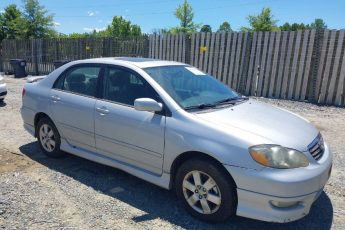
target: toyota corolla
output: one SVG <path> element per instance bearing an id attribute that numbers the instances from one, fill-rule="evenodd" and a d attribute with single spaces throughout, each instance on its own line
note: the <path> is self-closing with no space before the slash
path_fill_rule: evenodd
<path id="1" fill-rule="evenodd" d="M 332 164 L 332 154 L 319 131 L 307 120 L 295 114 L 242 96 L 213 77 L 189 65 L 175 62 L 138 58 L 101 58 L 76 61 L 66 64 L 44 77 L 29 78 L 24 87 L 21 112 L 26 130 L 36 137 L 43 153 L 52 157 L 61 157 L 67 152 L 99 163 L 118 168 L 163 188 L 176 190 L 177 196 L 189 213 L 195 217 L 206 221 L 219 222 L 236 215 L 272 222 L 289 222 L 299 219 L 308 214 L 313 203 L 322 192 L 331 172 Z"/>

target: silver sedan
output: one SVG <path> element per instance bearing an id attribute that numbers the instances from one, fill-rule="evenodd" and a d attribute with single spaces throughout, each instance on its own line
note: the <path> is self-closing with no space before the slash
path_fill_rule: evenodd
<path id="1" fill-rule="evenodd" d="M 28 79 L 23 90 L 23 104 L 21 112 L 26 130 L 36 137 L 43 152 L 52 157 L 61 157 L 66 152 L 103 164 L 118 168 L 152 183 L 167 189 L 175 189 L 181 204 L 195 217 L 206 221 L 219 222 L 236 215 L 272 222 L 288 222 L 296 220 L 308 214 L 313 203 L 321 193 L 330 175 L 332 166 L 332 155 L 318 130 L 307 120 L 295 114 L 252 100 L 240 95 L 214 78 L 191 66 L 181 63 L 138 58 L 102 58 L 70 62 L 59 68 L 47 76 Z"/>

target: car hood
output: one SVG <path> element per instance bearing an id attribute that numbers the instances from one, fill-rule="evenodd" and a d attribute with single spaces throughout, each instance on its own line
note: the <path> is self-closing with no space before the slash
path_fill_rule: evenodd
<path id="1" fill-rule="evenodd" d="M 198 117 L 214 124 L 225 128 L 230 126 L 257 135 L 266 139 L 268 143 L 254 143 L 257 144 L 277 144 L 282 146 L 296 149 L 300 151 L 307 151 L 307 146 L 315 139 L 318 134 L 318 130 L 308 121 L 300 116 L 291 112 L 280 109 L 267 104 L 251 100 L 250 100 L 240 104 L 222 109 L 216 110 L 210 110 L 200 113 L 194 114 Z"/>

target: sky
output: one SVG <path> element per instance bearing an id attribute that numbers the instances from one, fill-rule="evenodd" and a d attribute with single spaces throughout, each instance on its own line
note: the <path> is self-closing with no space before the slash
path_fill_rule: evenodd
<path id="1" fill-rule="evenodd" d="M 141 26 L 143 32 L 150 33 L 155 29 L 164 28 L 170 28 L 179 24 L 179 22 L 174 15 L 174 11 L 184 0 L 74 0 L 40 0 L 40 3 L 45 6 L 49 13 L 53 14 L 55 26 L 59 32 L 67 34 L 74 32 L 82 33 L 92 31 L 93 29 L 100 30 L 104 29 L 111 21 L 113 16 L 122 16 L 133 23 Z M 210 25 L 214 31 L 218 29 L 220 24 L 225 21 L 229 22 L 233 30 L 238 30 L 243 26 L 248 26 L 247 16 L 258 14 L 263 7 L 270 7 L 274 16 L 278 21 L 278 26 L 286 22 L 311 23 L 316 18 L 323 18 L 330 29 L 341 29 L 345 28 L 345 0 L 188 0 L 193 8 L 195 16 L 193 20 L 197 23 Z M 22 0 L 0 0 L 0 12 L 9 4 L 16 4 L 22 8 Z"/>

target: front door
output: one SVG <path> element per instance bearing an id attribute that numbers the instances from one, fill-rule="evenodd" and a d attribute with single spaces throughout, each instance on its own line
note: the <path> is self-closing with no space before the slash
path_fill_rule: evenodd
<path id="1" fill-rule="evenodd" d="M 137 168 L 143 169 L 152 173 L 160 175 L 162 172 L 164 145 L 165 116 L 157 114 L 152 112 L 138 111 L 133 108 L 134 100 L 138 98 L 147 98 L 158 99 L 157 94 L 153 89 L 143 78 L 136 74 L 125 69 L 114 67 L 107 67 L 105 70 L 103 88 L 103 98 L 97 101 L 95 107 L 95 130 L 96 148 L 101 154 Z"/>

